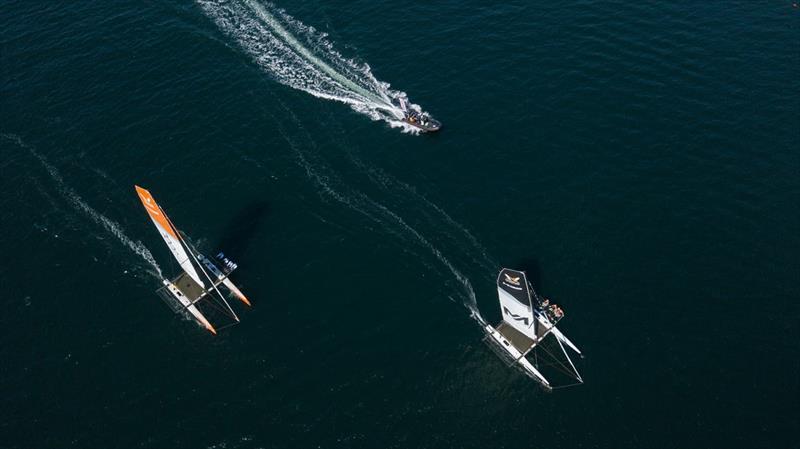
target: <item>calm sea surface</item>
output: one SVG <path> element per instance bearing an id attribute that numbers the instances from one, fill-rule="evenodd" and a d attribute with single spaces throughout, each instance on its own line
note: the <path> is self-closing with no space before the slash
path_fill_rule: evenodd
<path id="1" fill-rule="evenodd" d="M 262 3 L 258 0 L 133 2 L 5 1 L 0 9 L 0 328 L 0 446 L 11 448 L 288 448 L 579 448 L 792 447 L 800 424 L 800 50 L 800 11 L 789 1 L 462 1 L 414 2 L 361 0 Z M 587 355 L 580 365 L 586 385 L 549 394 L 499 360 L 483 343 L 478 318 L 500 321 L 493 278 L 501 266 L 526 269 L 539 292 L 556 300 L 567 313 L 560 327 Z M 202 251 L 225 250 L 240 266 L 232 277 L 254 303 L 238 325 L 213 336 L 169 311 L 153 292 L 179 269 L 133 193 L 134 182 L 149 188 L 177 224 Z M 415 135 L 393 123 L 390 102 L 404 95 L 445 123 L 437 135 Z"/>

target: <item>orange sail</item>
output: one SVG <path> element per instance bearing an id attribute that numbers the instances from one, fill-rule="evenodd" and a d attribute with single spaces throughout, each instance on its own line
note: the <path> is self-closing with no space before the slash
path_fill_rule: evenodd
<path id="1" fill-rule="evenodd" d="M 157 203 L 149 191 L 137 185 L 135 189 L 145 209 L 172 253 L 186 273 L 194 279 L 201 287 L 205 286 L 181 243 L 177 232 L 164 212 Z"/>

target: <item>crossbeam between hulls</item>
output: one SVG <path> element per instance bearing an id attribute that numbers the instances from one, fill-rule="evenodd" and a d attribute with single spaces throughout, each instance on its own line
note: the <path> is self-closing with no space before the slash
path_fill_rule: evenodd
<path id="1" fill-rule="evenodd" d="M 538 346 L 540 342 L 544 340 L 544 339 L 551 331 L 551 330 L 555 328 L 555 325 L 553 325 L 545 331 L 545 332 L 541 337 L 537 337 L 532 345 L 523 352 L 517 360 L 524 358 L 531 351 L 536 347 Z"/>
<path id="2" fill-rule="evenodd" d="M 204 297 L 210 293 L 210 290 L 206 289 L 203 294 L 199 297 L 193 300 L 192 303 L 193 304 L 197 303 L 199 301 L 204 298 Z M 221 280 L 213 284 L 217 286 L 217 287 L 224 282 Z M 228 277 L 224 278 L 227 279 L 227 278 Z"/>

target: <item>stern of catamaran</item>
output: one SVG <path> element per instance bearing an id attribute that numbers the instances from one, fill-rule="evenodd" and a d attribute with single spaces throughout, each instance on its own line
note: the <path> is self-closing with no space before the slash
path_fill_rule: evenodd
<path id="1" fill-rule="evenodd" d="M 530 348 L 534 347 L 536 342 L 505 323 L 502 323 L 495 328 L 490 325 L 485 325 L 486 336 L 484 340 L 492 351 L 502 359 L 507 365 L 521 369 L 524 374 L 535 380 L 543 387 L 549 390 L 551 387 L 549 382 L 535 366 L 525 357 Z"/>
<path id="2" fill-rule="evenodd" d="M 222 252 L 218 252 L 215 257 L 216 263 L 208 257 L 198 253 L 198 258 L 205 268 L 226 288 L 237 298 L 248 306 L 251 306 L 250 301 L 241 291 L 228 277 L 232 271 L 236 269 L 238 265 L 228 258 Z"/>
<path id="3" fill-rule="evenodd" d="M 176 314 L 185 311 L 199 324 L 214 334 L 217 333 L 215 328 L 198 308 L 196 303 L 209 293 L 203 287 L 196 283 L 193 278 L 184 272 L 170 281 L 165 279 L 163 281 L 164 286 L 156 291 L 159 296 Z"/>

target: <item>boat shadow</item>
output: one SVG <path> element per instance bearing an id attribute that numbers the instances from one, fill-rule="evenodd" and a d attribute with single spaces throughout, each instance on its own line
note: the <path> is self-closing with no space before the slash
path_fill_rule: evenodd
<path id="1" fill-rule="evenodd" d="M 218 251 L 222 251 L 227 255 L 235 260 L 240 260 L 246 251 L 250 243 L 256 235 L 261 224 L 264 220 L 271 212 L 271 207 L 267 201 L 260 200 L 249 204 L 236 213 L 223 229 L 221 236 L 217 241 L 215 247 Z"/>

